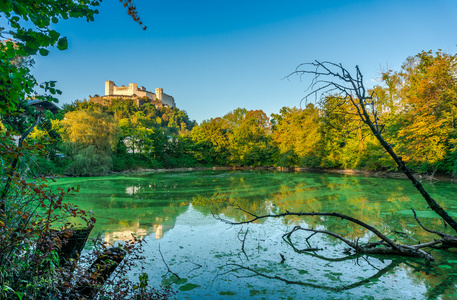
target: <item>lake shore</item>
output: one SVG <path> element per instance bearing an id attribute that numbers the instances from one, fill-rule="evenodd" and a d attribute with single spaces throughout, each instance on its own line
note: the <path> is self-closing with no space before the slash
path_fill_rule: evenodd
<path id="1" fill-rule="evenodd" d="M 403 172 L 385 171 L 373 171 L 350 169 L 342 169 L 330 168 L 326 169 L 322 168 L 286 167 L 253 167 L 231 166 L 216 166 L 214 167 L 196 167 L 182 168 L 160 169 L 145 169 L 141 168 L 116 172 L 112 172 L 109 174 L 130 174 L 137 173 L 160 172 L 183 172 L 188 171 L 211 170 L 265 170 L 285 172 L 301 172 L 324 173 L 328 173 L 346 175 L 352 175 L 383 178 L 408 179 Z M 414 173 L 413 175 L 420 181 L 428 181 L 435 182 L 439 181 L 450 182 L 457 182 L 457 178 L 454 177 L 448 174 L 426 174 Z"/>

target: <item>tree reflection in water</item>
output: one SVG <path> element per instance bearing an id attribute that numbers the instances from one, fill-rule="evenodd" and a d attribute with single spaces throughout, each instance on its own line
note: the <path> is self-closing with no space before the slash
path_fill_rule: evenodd
<path id="1" fill-rule="evenodd" d="M 407 238 L 394 233 L 404 231 L 418 242 L 430 237 L 416 226 L 410 207 L 416 207 L 424 226 L 443 229 L 440 220 L 427 214 L 426 209 L 414 195 L 402 180 L 324 174 L 288 173 L 253 171 L 200 171 L 180 173 L 153 173 L 91 178 L 63 178 L 56 184 L 63 187 L 81 185 L 81 191 L 77 197 L 71 200 L 87 211 L 93 210 L 98 221 L 93 232 L 104 232 L 113 242 L 124 234 L 147 235 L 146 253 L 150 257 L 149 276 L 154 283 L 161 283 L 166 270 L 158 254 L 159 243 L 170 267 L 188 282 L 176 284 L 183 298 L 192 297 L 210 298 L 216 292 L 236 293 L 237 297 L 252 296 L 249 290 L 266 291 L 262 295 L 267 298 L 277 298 L 283 295 L 297 295 L 315 288 L 311 286 L 298 286 L 294 293 L 285 286 L 293 286 L 282 280 L 282 288 L 265 283 L 272 280 L 246 269 L 228 273 L 232 269 L 246 267 L 271 277 L 341 289 L 337 291 L 328 289 L 315 294 L 316 299 L 328 292 L 327 297 L 361 297 L 367 295 L 378 296 L 388 292 L 391 298 L 414 296 L 418 298 L 437 297 L 452 299 L 455 293 L 455 275 L 457 271 L 457 254 L 433 252 L 441 267 L 424 268 L 419 261 L 374 257 L 342 256 L 344 250 L 340 243 L 327 237 L 312 237 L 306 244 L 306 237 L 297 236 L 294 242 L 296 249 L 289 247 L 281 237 L 295 225 L 338 232 L 350 239 L 361 236 L 367 242 L 371 237 L 348 223 L 342 223 L 327 217 L 317 217 L 304 220 L 294 216 L 272 221 L 263 221 L 241 229 L 221 224 L 212 217 L 213 212 L 235 221 L 245 221 L 249 215 L 234 208 L 233 203 L 259 214 L 278 213 L 287 209 L 298 211 L 325 211 L 332 210 L 352 215 L 383 230 L 391 238 L 405 241 Z M 457 193 L 457 187 L 443 182 L 426 188 L 444 190 L 448 199 Z M 442 202 L 452 213 L 454 204 L 443 198 Z M 201 287 L 184 291 L 190 282 Z M 307 248 L 325 249 L 317 252 L 299 251 Z M 234 278 L 236 273 L 252 278 Z M 280 253 L 286 258 L 282 265 Z M 219 275 L 213 283 L 214 276 L 219 270 Z M 241 250 L 244 241 L 244 254 Z"/>

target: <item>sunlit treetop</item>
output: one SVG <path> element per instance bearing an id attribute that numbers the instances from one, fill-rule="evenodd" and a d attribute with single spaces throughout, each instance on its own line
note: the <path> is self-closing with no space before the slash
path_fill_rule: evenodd
<path id="1" fill-rule="evenodd" d="M 85 18 L 88 22 L 93 20 L 98 11 L 96 8 L 100 5 L 101 0 L 90 1 L 86 0 L 44 0 L 40 1 L 20 0 L 2 0 L 0 4 L 0 56 L 0 114 L 10 113 L 15 111 L 17 104 L 28 97 L 45 100 L 57 101 L 53 95 L 62 93 L 55 88 L 55 82 L 46 82 L 39 86 L 45 91 L 45 95 L 38 95 L 34 90 L 37 85 L 35 78 L 30 74 L 29 65 L 14 63 L 22 58 L 38 54 L 44 56 L 49 54 L 48 47 L 57 47 L 60 51 L 68 48 L 68 39 L 50 27 L 57 22 L 71 18 Z M 120 0 L 133 20 L 139 24 L 142 28 L 147 29 L 142 24 L 132 0 Z"/>

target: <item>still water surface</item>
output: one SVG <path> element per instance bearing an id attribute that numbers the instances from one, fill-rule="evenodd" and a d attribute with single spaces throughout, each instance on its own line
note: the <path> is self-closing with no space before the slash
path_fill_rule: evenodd
<path id="1" fill-rule="evenodd" d="M 213 213 L 230 220 L 242 221 L 249 217 L 232 206 L 237 205 L 255 214 L 278 213 L 286 211 L 305 211 L 338 212 L 350 215 L 377 227 L 390 236 L 406 243 L 430 240 L 434 238 L 415 225 L 410 208 L 415 208 L 425 226 L 445 231 L 442 222 L 433 214 L 408 181 L 402 180 L 315 173 L 291 173 L 256 171 L 194 171 L 190 172 L 164 172 L 88 178 L 61 178 L 56 184 L 62 187 L 81 185 L 81 191 L 71 201 L 83 209 L 93 211 L 98 221 L 92 235 L 100 233 L 105 240 L 110 243 L 131 238 L 132 234 L 146 239 L 145 252 L 147 256 L 144 266 L 153 285 L 172 283 L 179 299 L 359 299 L 457 299 L 457 253 L 432 251 L 439 263 L 427 269 L 421 260 L 374 256 L 354 257 L 344 253 L 345 246 L 331 237 L 314 235 L 307 243 L 305 239 L 309 234 L 301 233 L 294 236 L 295 249 L 287 244 L 281 237 L 296 225 L 333 231 L 352 239 L 366 240 L 372 238 L 369 233 L 344 221 L 322 217 L 270 219 L 254 224 L 239 226 L 230 226 L 214 218 Z M 453 216 L 457 217 L 457 185 L 441 182 L 424 186 Z M 159 254 L 159 245 L 164 257 L 172 271 L 182 278 L 178 281 L 168 271 Z M 297 250 L 312 246 L 323 250 L 314 252 L 301 252 Z M 393 230 L 406 232 L 409 237 L 394 236 Z M 242 241 L 245 234 L 244 253 Z"/>

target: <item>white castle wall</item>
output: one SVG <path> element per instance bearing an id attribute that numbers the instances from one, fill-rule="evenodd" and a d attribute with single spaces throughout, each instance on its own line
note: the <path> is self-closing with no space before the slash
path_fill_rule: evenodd
<path id="1" fill-rule="evenodd" d="M 105 96 L 136 96 L 140 98 L 145 97 L 151 100 L 161 100 L 162 104 L 167 105 L 170 107 L 176 107 L 176 105 L 173 97 L 164 93 L 162 88 L 156 88 L 154 93 L 147 91 L 145 87 L 138 88 L 138 84 L 130 82 L 128 86 L 121 86 L 119 87 L 115 85 L 113 81 L 105 81 Z"/>

